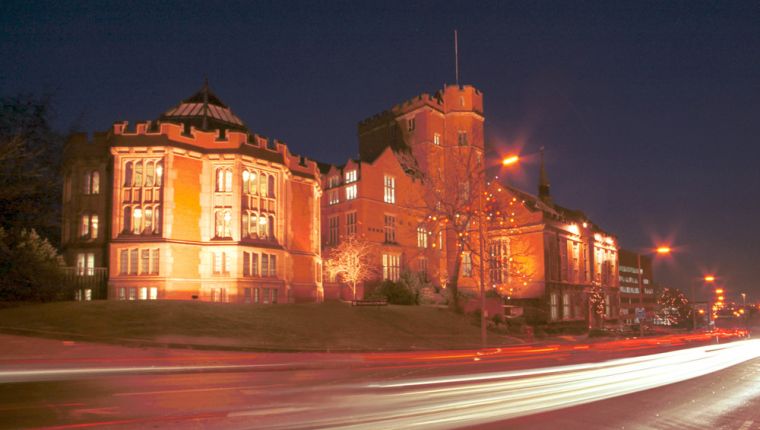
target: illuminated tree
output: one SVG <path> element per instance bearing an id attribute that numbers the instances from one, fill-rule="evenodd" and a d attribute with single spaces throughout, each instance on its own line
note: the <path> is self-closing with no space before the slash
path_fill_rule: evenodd
<path id="1" fill-rule="evenodd" d="M 605 297 L 602 289 L 599 285 L 594 285 L 588 297 L 589 305 L 594 316 L 602 321 L 605 313 Z"/>
<path id="2" fill-rule="evenodd" d="M 330 249 L 325 265 L 325 269 L 329 276 L 339 278 L 350 286 L 352 290 L 352 297 L 356 301 L 356 288 L 357 284 L 376 277 L 377 273 L 377 268 L 369 263 L 373 251 L 374 245 L 366 241 L 357 238 L 351 235 L 336 246 Z"/>
<path id="3" fill-rule="evenodd" d="M 680 325 L 688 321 L 691 313 L 689 302 L 685 295 L 678 289 L 664 288 L 658 299 L 658 304 L 660 308 L 658 312 L 658 316 L 666 320 L 672 325 Z"/>

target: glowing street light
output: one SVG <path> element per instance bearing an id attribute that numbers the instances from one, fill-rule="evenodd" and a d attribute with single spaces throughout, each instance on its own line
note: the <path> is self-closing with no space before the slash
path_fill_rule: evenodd
<path id="1" fill-rule="evenodd" d="M 504 166 L 508 166 L 516 163 L 520 160 L 518 155 L 511 155 L 513 156 L 505 157 L 502 161 L 502 165 Z"/>
<path id="2" fill-rule="evenodd" d="M 642 271 L 641 258 L 641 254 L 637 252 L 637 263 L 639 295 L 639 307 L 645 313 L 644 300 L 643 277 Z M 669 255 L 671 252 L 671 248 L 668 246 L 658 246 L 655 251 L 656 254 L 665 255 Z M 644 333 L 644 322 L 645 318 L 639 318 L 640 337 L 643 337 Z"/>
<path id="3" fill-rule="evenodd" d="M 486 338 L 487 334 L 486 329 L 486 313 L 485 290 L 485 277 L 484 270 L 485 248 L 485 221 L 483 215 L 484 211 L 483 200 L 484 193 L 480 193 L 479 201 L 479 211 L 481 218 L 478 222 L 479 226 L 480 268 L 480 287 L 481 309 L 481 338 L 482 346 L 486 347 Z M 503 158 L 501 162 L 502 166 L 511 166 L 515 164 L 519 161 L 519 155 L 513 155 L 508 157 Z"/>
<path id="4" fill-rule="evenodd" d="M 704 277 L 704 281 L 707 282 L 714 282 L 715 280 L 715 276 L 711 275 L 708 275 Z"/>

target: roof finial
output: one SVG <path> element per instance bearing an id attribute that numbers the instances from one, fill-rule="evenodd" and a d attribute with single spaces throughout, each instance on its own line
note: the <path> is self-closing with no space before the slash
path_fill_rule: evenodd
<path id="1" fill-rule="evenodd" d="M 542 145 L 540 148 L 541 159 L 540 170 L 539 194 L 539 198 L 544 202 L 551 205 L 550 184 L 548 178 L 545 167 L 544 154 L 544 148 Z"/>
<path id="2" fill-rule="evenodd" d="M 208 127 L 208 123 L 207 119 L 208 115 L 208 95 L 209 91 L 208 80 L 208 76 L 204 75 L 203 97 L 202 124 L 202 129 L 205 131 Z"/>

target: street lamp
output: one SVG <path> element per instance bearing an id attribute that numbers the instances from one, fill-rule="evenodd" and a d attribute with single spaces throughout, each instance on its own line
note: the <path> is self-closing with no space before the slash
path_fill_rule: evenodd
<path id="1" fill-rule="evenodd" d="M 483 190 L 480 195 L 479 200 L 479 209 L 480 217 L 479 224 L 480 272 L 481 322 L 481 343 L 484 348 L 487 340 L 486 319 L 485 283 L 484 267 L 485 253 L 485 221 L 483 199 L 484 196 L 487 192 L 487 190 Z M 513 155 L 503 158 L 501 162 L 502 166 L 510 166 L 516 164 L 519 160 L 519 155 Z"/>
<path id="2" fill-rule="evenodd" d="M 644 299 L 643 276 L 641 264 L 641 253 L 637 253 L 638 282 L 639 288 L 639 307 L 644 314 L 644 318 L 639 318 L 640 337 L 643 337 L 644 333 L 644 326 L 645 314 Z M 667 255 L 671 253 L 671 248 L 668 246 L 660 246 L 656 248 L 655 253 L 662 255 Z"/>
<path id="3" fill-rule="evenodd" d="M 692 326 L 692 330 L 696 330 L 696 302 L 693 283 L 691 283 L 691 289 L 692 311 L 692 317 L 693 315 L 692 321 L 693 325 Z M 716 279 L 714 275 L 706 275 L 703 279 L 705 283 L 714 283 Z M 709 316 L 708 318 L 708 326 L 709 324 Z"/>

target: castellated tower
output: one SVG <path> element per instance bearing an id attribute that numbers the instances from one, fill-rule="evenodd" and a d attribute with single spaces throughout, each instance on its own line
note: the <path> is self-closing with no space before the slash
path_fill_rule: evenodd
<path id="1" fill-rule="evenodd" d="M 422 254 L 420 250 L 390 249 L 388 241 L 381 241 L 383 252 L 396 253 L 401 256 L 402 267 L 414 271 L 425 272 L 432 282 L 444 286 L 455 272 L 457 253 L 446 251 L 455 249 L 457 242 L 455 235 L 447 230 L 438 233 L 429 225 L 429 202 L 424 202 L 425 186 L 429 186 L 431 178 L 450 178 L 458 176 L 466 179 L 466 192 L 473 193 L 483 189 L 482 181 L 484 144 L 483 94 L 473 86 L 449 85 L 434 94 L 424 93 L 360 122 L 358 128 L 360 162 L 373 164 L 390 147 L 401 168 L 411 179 L 411 187 L 398 190 L 393 206 L 383 209 L 390 213 L 399 212 L 400 207 L 404 205 L 406 213 L 414 214 L 409 222 L 416 228 L 417 241 L 411 240 L 411 246 L 424 244 L 428 249 L 423 257 L 411 257 Z M 464 278 L 460 275 L 457 283 L 463 287 L 475 287 L 477 281 L 471 276 Z M 424 242 L 421 237 L 426 231 L 429 236 Z M 414 262 L 417 258 L 424 259 L 425 264 Z M 377 229 L 381 231 L 388 226 L 378 225 Z"/>

